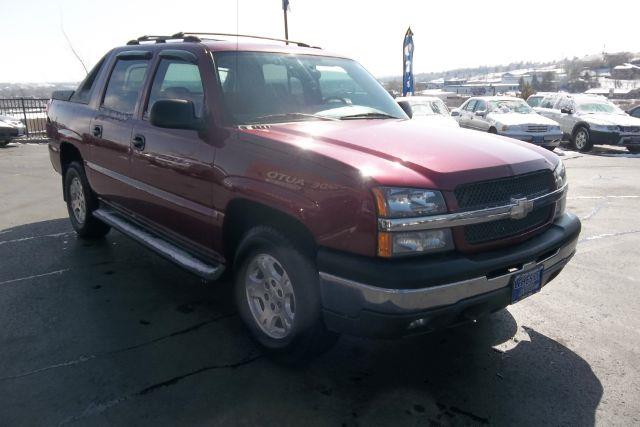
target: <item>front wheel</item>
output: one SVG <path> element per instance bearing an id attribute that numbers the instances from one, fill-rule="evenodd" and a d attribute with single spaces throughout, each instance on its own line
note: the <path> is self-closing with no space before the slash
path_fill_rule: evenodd
<path id="1" fill-rule="evenodd" d="M 74 229 L 79 236 L 85 238 L 97 238 L 106 235 L 111 227 L 91 215 L 98 206 L 98 202 L 90 187 L 85 174 L 84 169 L 79 162 L 73 162 L 66 168 L 64 183 L 64 188 L 70 220 Z"/>
<path id="2" fill-rule="evenodd" d="M 318 273 L 308 255 L 300 250 L 277 231 L 269 227 L 259 226 L 249 231 L 242 240 L 236 255 L 235 297 L 240 316 L 258 343 L 276 360 L 287 363 L 294 363 L 319 354 L 329 349 L 339 337 L 325 328 L 322 317 Z"/>
<path id="3" fill-rule="evenodd" d="M 589 130 L 585 127 L 581 126 L 574 133 L 573 140 L 573 144 L 576 149 L 581 152 L 586 152 L 590 151 L 593 147 L 590 137 Z"/>

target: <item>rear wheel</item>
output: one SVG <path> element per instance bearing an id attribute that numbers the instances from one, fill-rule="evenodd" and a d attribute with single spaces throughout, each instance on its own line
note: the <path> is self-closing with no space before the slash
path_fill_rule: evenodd
<path id="1" fill-rule="evenodd" d="M 573 144 L 576 149 L 581 152 L 586 152 L 590 151 L 593 147 L 591 140 L 589 131 L 586 127 L 582 126 L 576 129 L 573 136 Z"/>
<path id="2" fill-rule="evenodd" d="M 73 162 L 66 168 L 64 183 L 64 188 L 70 220 L 74 229 L 79 236 L 85 238 L 95 238 L 105 236 L 109 231 L 111 227 L 92 216 L 93 211 L 98 208 L 98 201 L 91 189 L 85 175 L 84 169 L 79 162 Z"/>
<path id="3" fill-rule="evenodd" d="M 281 362 L 294 363 L 318 355 L 329 349 L 339 336 L 327 330 L 322 319 L 318 273 L 309 257 L 277 231 L 269 227 L 260 226 L 250 230 L 242 240 L 236 255 L 235 298 L 240 316 L 256 340 L 272 357 Z"/>
<path id="4" fill-rule="evenodd" d="M 636 146 L 638 145 L 634 146 L 628 146 L 626 147 L 629 152 L 633 154 L 640 154 L 640 146 Z"/>
<path id="5" fill-rule="evenodd" d="M 10 141 L 11 140 L 0 140 L 0 148 L 6 146 Z"/>

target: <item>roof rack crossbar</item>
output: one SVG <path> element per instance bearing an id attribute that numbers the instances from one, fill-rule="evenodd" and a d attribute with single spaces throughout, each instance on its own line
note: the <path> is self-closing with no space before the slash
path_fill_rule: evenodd
<path id="1" fill-rule="evenodd" d="M 129 41 L 126 45 L 138 45 L 142 42 L 146 42 L 165 43 L 169 40 L 181 40 L 187 42 L 201 42 L 200 38 L 196 37 L 192 35 L 179 35 L 182 33 L 179 33 L 175 35 L 145 35 Z"/>
<path id="2" fill-rule="evenodd" d="M 307 47 L 320 49 L 320 47 L 310 45 L 310 44 L 298 41 L 269 37 L 249 35 L 243 34 L 221 33 L 199 32 L 181 32 L 173 35 L 172 37 L 177 38 L 182 38 L 186 36 L 214 36 L 233 37 L 237 37 L 257 39 L 263 40 L 276 41 L 286 43 L 294 44 L 301 47 Z"/>

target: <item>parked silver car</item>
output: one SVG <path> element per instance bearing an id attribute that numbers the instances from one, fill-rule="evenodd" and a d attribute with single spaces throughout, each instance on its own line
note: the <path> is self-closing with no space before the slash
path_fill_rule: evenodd
<path id="1" fill-rule="evenodd" d="M 438 126 L 459 127 L 457 121 L 450 115 L 450 111 L 442 100 L 436 97 L 424 96 L 412 96 L 408 97 L 397 97 L 395 100 L 410 118 L 417 120 L 421 120 Z"/>
<path id="2" fill-rule="evenodd" d="M 0 147 L 7 145 L 12 139 L 21 136 L 25 134 L 25 128 L 24 124 L 20 121 L 10 116 L 6 116 L 0 115 Z"/>
<path id="3" fill-rule="evenodd" d="M 562 137 L 562 133 L 559 124 L 555 121 L 538 114 L 523 100 L 519 98 L 504 96 L 495 96 L 491 97 L 473 97 L 468 100 L 459 108 L 452 111 L 452 116 L 455 117 L 461 127 L 493 133 L 529 142 L 552 150 L 557 147 Z"/>
<path id="4" fill-rule="evenodd" d="M 559 123 L 563 133 L 569 137 L 577 150 L 584 152 L 591 150 L 594 145 L 603 144 L 625 146 L 631 153 L 640 153 L 640 119 L 631 116 L 602 96 L 576 94 L 558 93 L 547 97 L 543 101 L 540 108 L 535 108 L 539 113 Z"/>

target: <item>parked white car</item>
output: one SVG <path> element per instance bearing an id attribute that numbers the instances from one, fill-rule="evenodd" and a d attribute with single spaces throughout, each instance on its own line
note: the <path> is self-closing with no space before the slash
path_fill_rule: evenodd
<path id="1" fill-rule="evenodd" d="M 459 108 L 452 111 L 452 116 L 455 117 L 461 127 L 493 133 L 529 142 L 552 150 L 557 147 L 562 137 L 562 133 L 559 124 L 555 121 L 538 114 L 523 100 L 519 98 L 503 96 L 495 96 L 491 97 L 473 97 L 468 100 Z"/>
<path id="2" fill-rule="evenodd" d="M 427 96 L 412 96 L 408 97 L 399 97 L 395 99 L 407 114 L 410 118 L 417 120 L 423 120 L 436 125 L 451 127 L 459 127 L 458 123 L 455 119 L 451 117 L 449 109 L 440 98 Z"/>
<path id="3" fill-rule="evenodd" d="M 25 134 L 25 126 L 21 121 L 9 116 L 0 115 L 0 147 L 7 145 L 11 140 L 17 137 L 21 136 Z"/>
<path id="4" fill-rule="evenodd" d="M 606 144 L 610 145 L 625 146 L 631 153 L 640 153 L 640 119 L 631 116 L 602 96 L 587 95 L 581 94 L 576 95 L 563 93 L 558 93 L 543 100 L 544 107 L 537 109 L 541 114 L 559 123 L 563 134 L 570 138 L 575 148 L 580 151 L 585 152 L 590 151 L 594 145 Z"/>

